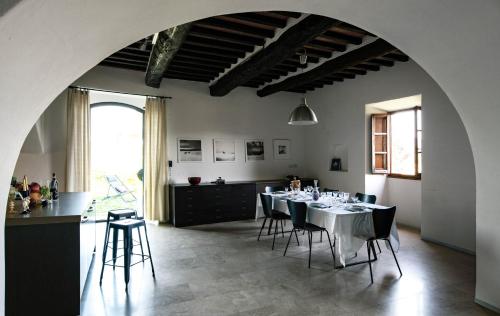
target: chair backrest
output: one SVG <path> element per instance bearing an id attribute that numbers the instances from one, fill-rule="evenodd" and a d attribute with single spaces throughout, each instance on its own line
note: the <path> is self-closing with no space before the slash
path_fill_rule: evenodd
<path id="1" fill-rule="evenodd" d="M 265 188 L 265 192 L 268 193 L 270 193 L 280 191 L 284 191 L 284 187 L 282 186 L 266 186 Z"/>
<path id="2" fill-rule="evenodd" d="M 333 189 L 325 188 L 324 187 L 323 192 L 337 192 L 340 190 Z"/>
<path id="3" fill-rule="evenodd" d="M 396 210 L 396 206 L 386 209 L 376 209 L 372 210 L 372 214 L 376 239 L 384 239 L 389 237 L 390 235 L 392 225 L 395 215 Z"/>
<path id="4" fill-rule="evenodd" d="M 305 226 L 307 211 L 307 204 L 303 202 L 296 202 L 289 200 L 287 200 L 288 209 L 290 213 L 291 219 L 294 227 L 297 228 L 302 228 Z"/>
<path id="5" fill-rule="evenodd" d="M 272 196 L 265 194 L 260 193 L 261 202 L 263 210 L 264 213 L 267 218 L 271 217 L 272 213 Z"/>
<path id="6" fill-rule="evenodd" d="M 371 204 L 375 204 L 376 200 L 376 196 L 374 195 L 369 195 L 361 193 L 357 192 L 359 193 L 356 193 L 355 197 L 362 202 Z"/>
<path id="7" fill-rule="evenodd" d="M 128 188 L 126 187 L 118 177 L 119 176 L 113 175 L 106 175 L 105 177 L 111 187 L 119 193 L 125 193 L 129 192 Z"/>

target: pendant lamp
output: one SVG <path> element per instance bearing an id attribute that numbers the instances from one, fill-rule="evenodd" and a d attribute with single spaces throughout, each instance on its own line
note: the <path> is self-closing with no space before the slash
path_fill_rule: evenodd
<path id="1" fill-rule="evenodd" d="M 314 112 L 307 104 L 306 98 L 304 96 L 302 99 L 302 103 L 294 109 L 290 115 L 288 124 L 291 125 L 313 125 L 318 123 L 318 120 L 315 113 Z"/>

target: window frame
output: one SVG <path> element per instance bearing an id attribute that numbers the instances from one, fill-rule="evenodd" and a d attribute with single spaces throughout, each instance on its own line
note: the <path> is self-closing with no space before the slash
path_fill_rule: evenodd
<path id="1" fill-rule="evenodd" d="M 396 178 L 414 180 L 421 180 L 421 172 L 419 172 L 419 165 L 421 161 L 419 163 L 418 155 L 422 153 L 422 148 L 418 149 L 418 133 L 422 131 L 422 127 L 418 129 L 418 116 L 417 112 L 422 110 L 420 106 L 414 106 L 414 107 L 377 114 L 372 114 L 371 118 L 372 149 L 372 174 L 384 174 L 392 178 Z M 414 165 L 415 175 L 410 175 L 397 173 L 393 173 L 392 162 L 393 164 L 392 155 L 392 115 L 401 112 L 407 112 L 410 111 L 414 111 L 415 126 L 414 149 Z M 375 137 L 380 135 L 374 132 L 374 122 L 376 117 L 383 117 L 386 116 L 386 140 L 387 144 L 386 163 L 386 169 L 376 169 L 375 160 L 377 153 L 375 150 Z"/>

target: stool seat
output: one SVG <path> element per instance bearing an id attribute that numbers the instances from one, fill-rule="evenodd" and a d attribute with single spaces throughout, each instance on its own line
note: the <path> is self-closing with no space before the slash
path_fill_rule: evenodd
<path id="1" fill-rule="evenodd" d="M 108 215 L 109 217 L 113 217 L 115 219 L 119 219 L 123 217 L 128 217 L 128 218 L 137 216 L 136 215 L 136 211 L 131 209 L 121 209 L 117 210 L 114 210 L 108 211 Z"/>
<path id="2" fill-rule="evenodd" d="M 123 220 L 119 220 L 111 222 L 110 223 L 110 228 L 124 229 L 127 228 L 136 228 L 144 225 L 145 223 L 145 221 L 144 220 L 132 219 L 121 219 Z"/>

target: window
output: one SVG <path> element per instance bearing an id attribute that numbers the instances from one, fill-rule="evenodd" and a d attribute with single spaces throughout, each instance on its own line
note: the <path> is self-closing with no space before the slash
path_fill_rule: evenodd
<path id="1" fill-rule="evenodd" d="M 422 165 L 421 161 L 422 153 L 422 134 L 421 111 L 420 106 L 415 108 L 388 113 L 372 115 L 372 172 L 377 173 L 388 174 L 389 176 L 413 179 L 421 179 Z"/>

